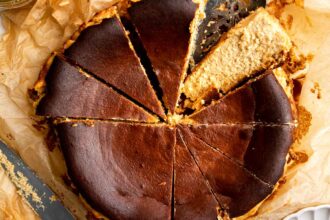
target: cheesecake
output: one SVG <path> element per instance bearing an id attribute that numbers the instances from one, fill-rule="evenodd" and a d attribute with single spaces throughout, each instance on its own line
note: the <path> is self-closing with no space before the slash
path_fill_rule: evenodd
<path id="1" fill-rule="evenodd" d="M 215 89 L 221 92 L 226 93 L 232 89 L 244 80 L 262 71 L 277 67 L 285 61 L 286 57 L 292 46 L 291 40 L 276 18 L 271 15 L 264 9 L 260 8 L 241 21 L 226 33 L 222 38 L 212 49 L 204 59 L 196 66 L 194 70 L 187 78 L 182 88 L 182 92 L 189 101 L 193 102 L 202 100 L 201 97 L 204 97 L 210 90 Z"/>
<path id="2" fill-rule="evenodd" d="M 196 137 L 187 130 L 180 127 L 178 132 L 181 132 L 183 140 L 187 147 L 190 151 L 196 163 L 200 168 L 201 173 L 203 174 L 207 183 L 212 187 L 214 195 L 221 206 L 222 210 L 224 210 L 228 213 L 230 217 L 237 217 L 242 215 L 254 207 L 269 195 L 275 187 L 263 181 L 247 170 L 238 164 L 233 160 L 229 159 L 225 154 L 211 147 Z"/>
<path id="3" fill-rule="evenodd" d="M 220 30 L 221 37 L 218 42 L 204 44 L 200 42 L 198 36 L 206 27 L 211 17 L 206 6 L 213 2 L 221 5 L 221 1 L 178 0 L 142 0 L 116 5 L 97 14 L 92 20 L 82 25 L 70 40 L 48 60 L 40 75 L 35 88 L 41 94 L 36 104 L 36 115 L 46 117 L 56 132 L 73 186 L 90 212 L 101 214 L 108 219 L 227 219 L 246 216 L 257 209 L 276 189 L 280 179 L 284 174 L 288 152 L 294 140 L 294 133 L 297 124 L 289 77 L 278 69 L 272 69 L 283 63 L 292 44 L 277 20 L 264 9 L 246 8 L 245 15 L 228 26 L 228 30 Z M 196 48 L 206 46 L 211 50 L 202 54 L 196 66 L 192 66 Z"/>
<path id="4" fill-rule="evenodd" d="M 65 61 L 58 57 L 55 57 L 49 70 L 45 80 L 47 87 L 47 91 L 37 107 L 36 112 L 39 115 L 54 118 L 90 118 L 101 119 L 124 120 L 139 121 L 150 122 L 150 123 L 159 121 L 157 116 L 152 115 L 142 108 L 135 104 L 125 97 L 120 95 L 111 88 L 93 78 L 82 70 L 76 68 Z"/>
<path id="5" fill-rule="evenodd" d="M 158 115 L 164 117 L 164 111 L 160 102 L 157 97 L 141 64 L 139 59 L 131 45 L 127 33 L 118 17 L 115 15 L 110 18 L 103 19 L 100 24 L 90 26 L 82 31 L 72 45 L 66 49 L 63 56 L 86 71 L 93 74 L 100 79 L 111 85 L 115 88 L 124 93 Z M 131 65 L 126 65 L 128 63 Z"/>
<path id="6" fill-rule="evenodd" d="M 171 215 L 171 200 L 173 172 L 173 146 L 175 143 L 175 132 L 167 126 L 159 125 L 158 126 L 134 125 L 126 123 L 104 122 L 96 121 L 91 124 L 86 124 L 79 122 L 68 122 L 57 124 L 57 130 L 59 134 L 60 143 L 68 166 L 68 171 L 76 186 L 80 191 L 95 208 L 106 215 L 111 219 L 170 219 Z"/>
<path id="7" fill-rule="evenodd" d="M 193 48 L 193 42 L 196 37 L 197 25 L 201 20 L 204 7 L 204 1 L 190 0 L 179 1 L 175 0 L 158 1 L 150 0 L 145 0 L 137 3 L 128 9 L 128 15 L 140 38 L 147 55 L 151 62 L 153 70 L 157 76 L 163 95 L 163 100 L 170 114 L 173 114 L 179 97 L 181 83 L 185 77 L 188 67 Z"/>
<path id="8" fill-rule="evenodd" d="M 212 124 L 229 124 L 261 122 L 265 124 L 279 124 L 294 123 L 294 117 L 290 100 L 272 71 L 266 71 L 265 73 L 258 77 L 251 80 L 242 86 L 224 96 L 220 99 L 188 116 L 186 121 L 191 121 L 191 123 Z"/>

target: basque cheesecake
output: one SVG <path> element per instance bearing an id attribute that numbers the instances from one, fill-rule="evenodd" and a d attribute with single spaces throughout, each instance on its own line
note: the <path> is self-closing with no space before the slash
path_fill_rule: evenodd
<path id="1" fill-rule="evenodd" d="M 195 68 L 191 74 L 187 78 L 182 90 L 186 98 L 192 102 L 201 102 L 206 94 L 213 89 L 226 93 L 245 79 L 263 70 L 276 67 L 283 63 L 292 46 L 290 39 L 275 17 L 272 16 L 265 10 L 261 8 L 249 16 L 241 21 L 234 27 L 228 31 L 212 49 L 207 55 L 207 58 L 202 60 Z"/>
<path id="2" fill-rule="evenodd" d="M 111 219 L 225 219 L 248 216 L 276 189 L 279 180 L 283 175 L 289 149 L 293 142 L 296 123 L 295 106 L 291 99 L 291 89 L 287 78 L 274 69 L 284 62 L 292 45 L 289 37 L 276 19 L 265 10 L 238 0 L 240 7 L 232 9 L 229 5 L 235 5 L 233 0 L 214 1 L 190 0 L 140 0 L 116 5 L 100 13 L 87 24 L 83 25 L 61 50 L 55 52 L 47 63 L 35 87 L 40 98 L 36 104 L 36 113 L 49 119 L 55 130 L 68 168 L 68 173 L 79 193 L 92 209 Z M 238 13 L 234 22 L 227 22 L 225 30 L 215 10 L 233 10 Z M 214 35 L 202 34 L 214 30 Z"/>

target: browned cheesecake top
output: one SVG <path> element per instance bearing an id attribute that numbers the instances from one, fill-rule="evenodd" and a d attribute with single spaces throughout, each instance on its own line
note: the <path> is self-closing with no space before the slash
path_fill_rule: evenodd
<path id="1" fill-rule="evenodd" d="M 37 112 L 38 115 L 50 116 L 54 118 L 59 117 L 84 118 L 107 119 L 116 119 L 151 122 L 156 122 L 159 120 L 147 112 L 113 90 L 90 76 L 82 73 L 76 68 L 55 56 L 55 58 L 46 76 L 47 90 L 45 96 L 38 105 Z"/>
<path id="2" fill-rule="evenodd" d="M 189 130 L 183 129 L 179 129 L 182 135 L 184 142 L 190 151 L 204 176 L 212 188 L 215 196 L 221 205 L 223 210 L 227 211 L 231 217 L 236 217 L 245 213 L 251 209 L 272 192 L 273 186 L 267 184 L 230 159 L 221 152 L 209 147 L 209 146 L 189 132 Z"/>
<path id="3" fill-rule="evenodd" d="M 198 6 L 193 0 L 184 0 L 180 1 L 176 0 L 157 1 L 153 0 L 144 0 L 133 5 L 128 11 L 132 22 L 138 32 L 144 47 L 151 62 L 154 70 L 159 80 L 160 86 L 163 91 L 163 98 L 166 106 L 172 114 L 174 112 L 179 94 L 179 90 L 183 75 L 187 69 L 189 60 L 189 43 L 191 35 L 189 28 L 195 16 Z"/>
<path id="4" fill-rule="evenodd" d="M 132 48 L 121 23 L 118 18 L 114 17 L 115 18 L 105 19 L 100 24 L 89 27 L 81 32 L 74 44 L 64 51 L 64 55 L 72 61 L 80 66 L 84 69 L 100 78 L 139 102 L 147 108 L 159 115 L 164 117 L 164 112 L 159 101 L 158 100 L 145 72 Z"/>
<path id="5" fill-rule="evenodd" d="M 186 127 L 199 138 L 212 147 L 222 152 L 242 165 L 264 181 L 270 184 L 275 185 L 278 180 L 282 175 L 287 153 L 289 148 L 293 142 L 293 138 L 292 134 L 294 129 L 293 125 L 227 125 L 214 124 L 210 125 L 197 125 Z"/>
<path id="6" fill-rule="evenodd" d="M 203 124 L 211 124 L 224 123 L 222 124 L 231 123 L 247 123 L 260 122 L 268 124 L 279 124 L 292 123 L 294 119 L 291 108 L 291 104 L 286 94 L 274 75 L 271 71 L 267 71 L 266 73 L 257 79 L 252 80 L 238 89 L 228 94 L 220 100 L 210 105 L 191 115 L 189 118 L 195 122 Z"/>
<path id="7" fill-rule="evenodd" d="M 173 168 L 173 146 L 175 143 L 175 131 L 166 126 L 155 126 L 133 125 L 122 123 L 95 122 L 93 126 L 88 126 L 81 123 L 76 124 L 72 123 L 59 124 L 57 128 L 59 135 L 60 141 L 67 163 L 70 175 L 73 179 L 82 194 L 86 196 L 89 202 L 112 219 L 170 219 L 171 213 L 171 195 Z"/>
<path id="8" fill-rule="evenodd" d="M 217 219 L 218 212 L 217 211 L 219 205 L 216 199 L 211 190 L 210 186 L 206 183 L 204 178 L 188 149 L 185 145 L 178 131 L 177 131 L 175 151 L 175 158 L 174 167 L 175 171 L 174 186 L 174 219 Z"/>
<path id="9" fill-rule="evenodd" d="M 203 1 L 193 0 L 141 0 L 129 7 L 123 26 L 119 17 L 103 18 L 95 24 L 85 25 L 73 44 L 54 60 L 46 76 L 46 92 L 37 109 L 38 114 L 54 119 L 61 146 L 68 168 L 69 174 L 78 190 L 91 206 L 111 219 L 216 219 L 220 213 L 234 218 L 243 215 L 255 207 L 271 194 L 283 172 L 289 147 L 292 143 L 295 123 L 292 104 L 274 74 L 269 71 L 244 83 L 227 94 L 221 94 L 217 88 L 213 91 L 211 101 L 201 103 L 202 108 L 193 113 L 191 109 L 185 109 L 181 115 L 173 114 L 178 109 L 177 102 L 180 86 L 187 72 L 189 57 L 194 43 L 191 28 L 200 11 Z M 270 18 L 276 29 L 273 34 L 277 33 L 279 23 L 264 10 L 259 10 L 263 22 Z M 249 32 L 254 36 L 253 22 L 248 18 L 243 22 L 250 27 Z M 202 60 L 203 68 L 208 69 L 209 55 Z M 159 122 L 150 112 L 154 112 L 161 117 Z M 161 100 L 169 114 L 165 115 Z M 252 20 L 259 15 L 253 14 Z M 212 59 L 218 59 L 213 53 Z M 197 100 L 205 98 L 201 96 Z"/>

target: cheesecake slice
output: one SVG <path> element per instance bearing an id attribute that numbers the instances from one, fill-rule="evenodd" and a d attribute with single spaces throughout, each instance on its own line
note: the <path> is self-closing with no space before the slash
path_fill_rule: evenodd
<path id="1" fill-rule="evenodd" d="M 224 33 L 225 33 L 242 19 L 249 15 L 249 12 L 257 9 L 257 7 L 265 7 L 266 3 L 266 0 L 208 0 L 205 7 L 205 17 L 202 21 L 198 28 L 198 33 L 196 39 L 196 46 L 193 55 L 191 59 L 191 68 L 193 69 L 195 65 L 199 63 L 211 49 L 219 40 Z"/>
<path id="2" fill-rule="evenodd" d="M 202 15 L 203 7 L 203 1 L 183 0 L 143 0 L 134 4 L 128 10 L 128 14 L 132 23 L 135 27 L 140 37 L 141 41 L 152 64 L 153 69 L 158 78 L 159 83 L 163 93 L 163 99 L 166 106 L 170 113 L 174 113 L 179 95 L 179 88 L 187 70 L 194 43 L 195 34 L 192 33 Z"/>
<path id="3" fill-rule="evenodd" d="M 188 121 L 192 123 L 211 124 L 239 124 L 254 123 L 256 122 L 264 124 L 289 124 L 294 123 L 294 114 L 291 103 L 285 92 L 272 72 L 273 71 L 265 71 L 267 72 L 255 79 L 251 80 L 246 84 L 223 97 L 218 101 L 213 102 L 211 105 L 205 107 L 188 117 Z"/>
<path id="4" fill-rule="evenodd" d="M 62 148 L 68 167 L 68 171 L 75 185 L 79 190 L 87 201 L 97 210 L 103 213 L 111 219 L 171 219 L 171 202 L 173 171 L 173 152 L 175 140 L 175 131 L 165 125 L 148 125 L 121 123 L 116 123 L 96 121 L 86 126 L 83 122 L 73 122 L 63 123 L 56 126 Z"/>
<path id="5" fill-rule="evenodd" d="M 108 19 L 103 19 L 100 24 L 91 26 L 81 32 L 79 36 L 75 41 L 64 53 L 64 56 L 84 69 L 110 84 L 132 98 L 139 102 L 144 106 L 160 116 L 165 117 L 164 111 L 159 100 L 158 99 L 140 62 L 132 47 L 127 35 L 119 19 L 116 16 Z"/>
<path id="6" fill-rule="evenodd" d="M 228 157 L 232 158 L 257 176 L 257 177 L 270 184 L 275 185 L 281 176 L 283 175 L 284 167 L 289 149 L 293 142 L 294 136 L 294 127 L 289 125 L 266 126 L 262 125 L 224 125 L 214 124 L 212 125 L 197 125 L 189 127 L 190 131 L 207 144 L 227 155 Z"/>
<path id="7" fill-rule="evenodd" d="M 36 112 L 39 115 L 55 118 L 61 117 L 78 118 L 108 119 L 150 122 L 157 122 L 158 118 L 150 114 L 106 85 L 75 67 L 57 57 L 56 56 L 47 74 L 45 79 L 47 86 L 45 95 L 38 104 Z"/>
<path id="8" fill-rule="evenodd" d="M 212 148 L 196 137 L 188 130 L 181 127 L 180 131 L 182 135 L 184 143 L 192 154 L 201 171 L 210 185 L 220 204 L 222 209 L 228 213 L 231 218 L 241 216 L 256 206 L 272 193 L 273 189 L 273 186 L 266 183 L 257 178 L 251 173 L 230 159 L 220 152 Z"/>
<path id="9" fill-rule="evenodd" d="M 260 8 L 234 26 L 219 42 L 201 62 L 187 78 L 184 84 L 182 91 L 186 98 L 192 102 L 207 94 L 209 90 L 214 89 L 226 93 L 245 79 L 261 71 L 275 67 L 281 64 L 285 59 L 292 46 L 292 44 L 289 37 L 282 27 L 277 19 L 270 15 L 265 9 Z"/>
<path id="10" fill-rule="evenodd" d="M 174 219 L 179 219 L 177 220 L 186 219 L 194 220 L 201 219 L 217 219 L 219 205 L 210 188 L 205 181 L 203 176 L 186 146 L 185 146 L 179 133 L 177 132 L 176 140 L 175 153 L 175 159 L 174 168 L 175 172 L 174 189 Z"/>

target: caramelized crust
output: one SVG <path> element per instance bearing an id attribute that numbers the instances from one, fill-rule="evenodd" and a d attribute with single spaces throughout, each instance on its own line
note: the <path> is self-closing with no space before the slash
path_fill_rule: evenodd
<path id="1" fill-rule="evenodd" d="M 138 58 L 131 47 L 130 43 L 119 19 L 115 17 L 111 18 L 105 19 L 98 25 L 91 26 L 81 32 L 75 43 L 65 50 L 64 55 L 72 61 L 84 69 L 102 79 L 123 92 L 160 116 L 165 117 L 164 112 L 158 99 Z"/>
<path id="2" fill-rule="evenodd" d="M 212 188 L 214 193 L 224 210 L 227 211 L 230 217 L 237 217 L 245 213 L 254 207 L 268 196 L 274 188 L 260 180 L 243 168 L 222 154 L 222 153 L 211 148 L 192 134 L 189 130 L 180 128 L 180 132 L 182 133 L 183 140 L 186 145 L 193 156 L 206 179 Z"/>
<path id="3" fill-rule="evenodd" d="M 222 152 L 242 165 L 253 173 L 259 178 L 272 185 L 275 185 L 283 173 L 288 151 L 293 142 L 294 131 L 294 127 L 289 125 L 268 126 L 258 125 L 220 125 L 215 124 L 211 125 L 207 125 L 193 126 L 189 127 L 190 131 L 206 143 L 216 149 Z"/>
<path id="4" fill-rule="evenodd" d="M 56 57 L 53 62 L 46 76 L 47 91 L 45 97 L 40 102 L 37 108 L 37 114 L 54 118 L 61 117 L 84 118 L 107 119 L 118 119 L 136 121 L 153 122 L 157 122 L 158 120 L 150 114 L 113 90 L 95 79 L 85 74 L 78 69 L 74 67 L 62 60 Z"/>
<path id="5" fill-rule="evenodd" d="M 194 160 L 190 153 L 184 144 L 178 132 L 177 133 L 177 140 L 175 148 L 175 172 L 174 199 L 175 203 L 174 208 L 174 219 L 179 219 L 177 220 L 186 219 L 194 220 L 201 219 L 217 219 L 217 207 L 219 206 L 216 199 L 212 193 L 211 190 L 205 181 L 202 174 L 194 161 Z"/>
<path id="6" fill-rule="evenodd" d="M 240 88 L 228 94 L 221 99 L 193 114 L 188 118 L 196 123 L 207 124 L 214 124 L 249 123 L 260 122 L 264 124 L 282 124 L 293 123 L 294 119 L 290 102 L 286 94 L 274 75 L 268 70 L 265 74 L 258 78 L 251 81 Z"/>
<path id="7" fill-rule="evenodd" d="M 67 162 L 69 173 L 74 182 L 80 191 L 92 204 L 105 214 L 112 219 L 170 219 L 171 215 L 171 201 L 173 152 L 175 141 L 175 131 L 166 126 L 156 126 L 132 125 L 125 123 L 94 122 L 94 126 L 88 126 L 82 123 L 73 124 L 67 123 L 57 125 L 61 146 Z"/>
<path id="8" fill-rule="evenodd" d="M 130 8 L 128 10 L 131 20 L 140 36 L 142 42 L 152 63 L 152 65 L 157 76 L 164 95 L 163 98 L 166 106 L 172 114 L 174 112 L 179 94 L 179 89 L 182 77 L 185 73 L 187 69 L 189 60 L 189 42 L 191 35 L 189 28 L 199 6 L 191 0 L 168 0 L 164 1 L 152 0 L 144 0 L 135 4 Z"/>

